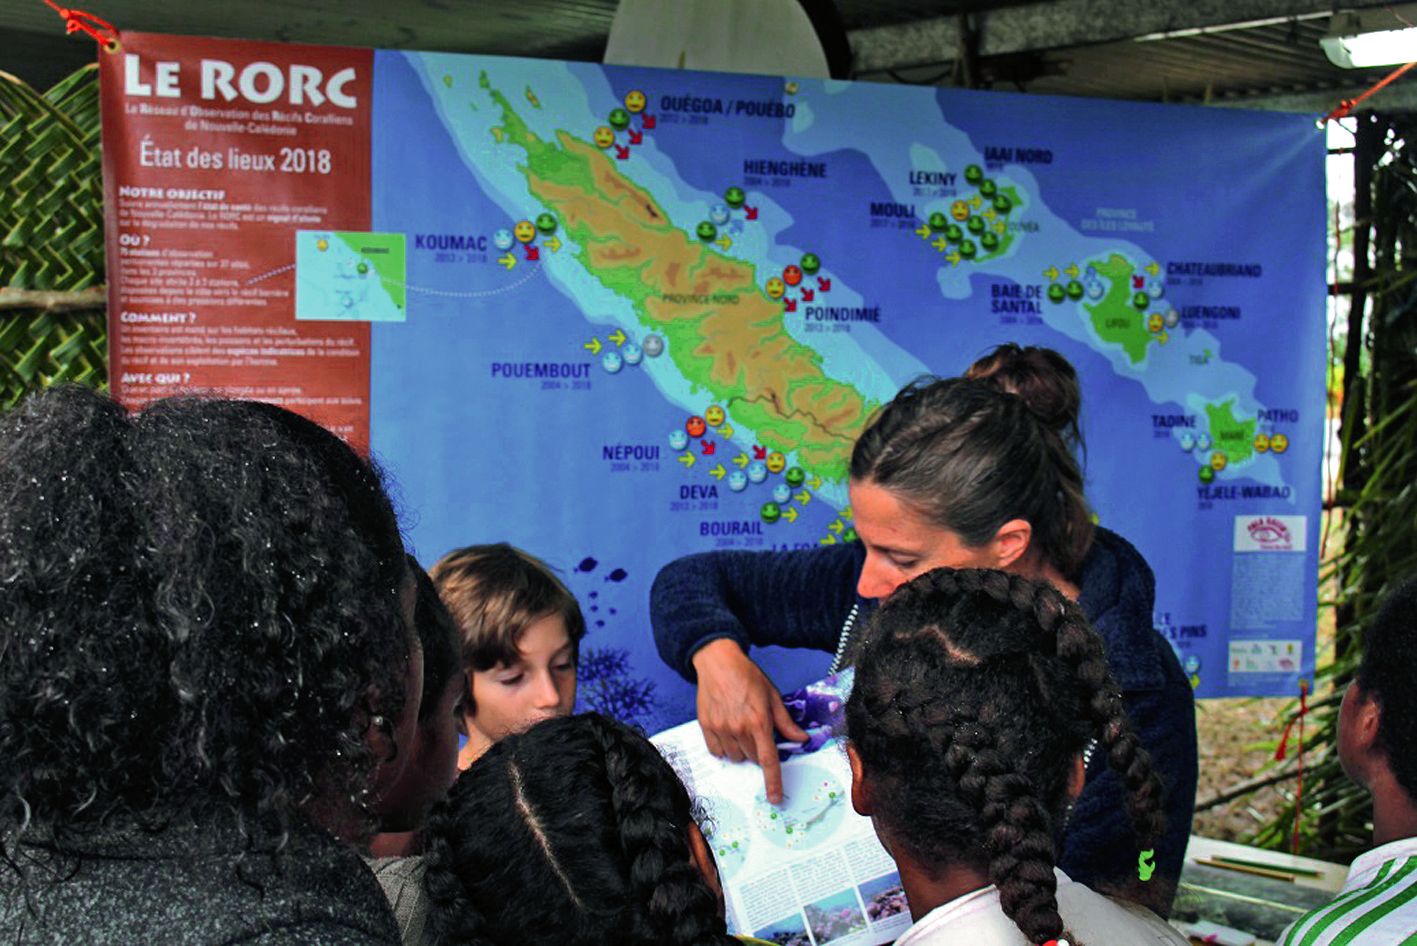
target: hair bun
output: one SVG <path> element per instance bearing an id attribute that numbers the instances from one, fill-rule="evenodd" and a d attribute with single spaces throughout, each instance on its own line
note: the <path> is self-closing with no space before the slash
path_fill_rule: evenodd
<path id="1" fill-rule="evenodd" d="M 974 362 L 965 373 L 965 377 L 986 382 L 1000 390 L 1018 396 L 1037 419 L 1071 445 L 1081 445 L 1080 425 L 1081 392 L 1076 372 L 1070 363 L 1056 351 L 1042 347 L 1024 347 L 1011 342 L 1002 344 Z"/>

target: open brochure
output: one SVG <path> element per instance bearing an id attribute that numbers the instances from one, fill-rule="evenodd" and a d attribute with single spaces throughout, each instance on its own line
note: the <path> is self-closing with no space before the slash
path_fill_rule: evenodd
<path id="1" fill-rule="evenodd" d="M 911 925 L 896 866 L 877 839 L 870 820 L 854 813 L 850 800 L 850 770 L 844 747 L 843 709 L 852 683 L 851 669 L 784 696 L 790 714 L 812 737 L 804 745 L 782 743 L 784 801 L 776 807 L 766 801 L 761 769 L 751 762 L 731 763 L 710 755 L 696 720 L 654 735 L 651 740 L 672 764 L 709 818 L 704 830 L 716 858 L 726 896 L 730 930 L 786 946 L 875 946 L 892 942 Z"/>

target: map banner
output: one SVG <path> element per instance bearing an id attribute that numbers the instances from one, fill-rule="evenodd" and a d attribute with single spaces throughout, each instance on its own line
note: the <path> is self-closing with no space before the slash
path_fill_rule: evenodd
<path id="1" fill-rule="evenodd" d="M 1069 359 L 1082 377 L 1087 491 L 1102 525 L 1130 539 L 1156 572 L 1156 620 L 1202 697 L 1294 693 L 1313 667 L 1325 409 L 1324 141 L 1307 116 L 864 83 L 702 73 L 407 51 L 370 51 L 125 34 L 121 52 L 102 57 L 114 391 L 130 404 L 186 387 L 213 387 L 288 404 L 369 445 L 397 484 L 412 545 L 426 564 L 458 545 L 508 540 L 558 567 L 587 612 L 580 701 L 656 730 L 693 716 L 693 690 L 659 660 L 647 621 L 649 585 L 664 562 L 695 550 L 817 549 L 855 539 L 845 477 L 851 443 L 874 409 L 919 374 L 955 375 L 999 342 L 1051 346 Z M 783 690 L 824 675 L 830 655 L 768 648 L 757 655 Z"/>

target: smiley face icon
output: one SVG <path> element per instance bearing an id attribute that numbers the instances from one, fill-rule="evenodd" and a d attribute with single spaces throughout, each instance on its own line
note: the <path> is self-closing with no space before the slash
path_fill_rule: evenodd
<path id="1" fill-rule="evenodd" d="M 782 279 L 778 277 L 769 278 L 765 286 L 765 290 L 769 297 L 775 300 L 781 299 L 785 292 L 786 286 Z"/>
<path id="2" fill-rule="evenodd" d="M 801 283 L 803 278 L 803 272 L 801 268 L 794 263 L 785 267 L 783 273 L 783 280 L 787 285 L 795 287 Z"/>
<path id="3" fill-rule="evenodd" d="M 1287 451 L 1289 443 L 1287 436 L 1281 433 L 1276 433 L 1270 437 L 1270 447 L 1273 452 L 1277 454 L 1281 454 Z"/>
<path id="4" fill-rule="evenodd" d="M 643 112 L 647 104 L 647 99 L 643 91 L 637 90 L 630 90 L 624 97 L 624 105 L 626 110 L 634 115 Z"/>
<path id="5" fill-rule="evenodd" d="M 769 472 L 775 474 L 781 473 L 786 468 L 786 458 L 782 453 L 774 451 L 769 454 L 766 460 L 766 464 Z"/>
<path id="6" fill-rule="evenodd" d="M 957 221 L 963 222 L 970 217 L 970 209 L 968 203 L 963 200 L 957 200 L 952 203 L 950 212 L 952 217 Z"/>
<path id="7" fill-rule="evenodd" d="M 1265 433 L 1261 432 L 1256 434 L 1253 441 L 1253 446 L 1256 453 L 1264 453 L 1268 451 L 1270 447 L 1270 439 Z"/>
<path id="8" fill-rule="evenodd" d="M 536 227 L 530 220 L 522 220 L 515 224 L 513 231 L 515 238 L 522 243 L 529 243 L 536 237 Z"/>
<path id="9" fill-rule="evenodd" d="M 1228 456 L 1222 451 L 1216 451 L 1211 454 L 1210 463 L 1212 468 L 1216 473 L 1224 470 L 1228 463 Z"/>
<path id="10" fill-rule="evenodd" d="M 717 428 L 723 424 L 726 418 L 725 410 L 720 405 L 710 405 L 706 410 L 704 416 L 705 421 L 710 427 Z"/>
<path id="11" fill-rule="evenodd" d="M 609 126 L 598 126 L 593 135 L 593 141 L 596 146 L 602 150 L 607 149 L 614 143 L 615 137 L 614 131 Z"/>
<path id="12" fill-rule="evenodd" d="M 691 438 L 702 438 L 706 432 L 707 426 L 704 418 L 697 415 L 690 416 L 685 425 L 685 429 Z"/>

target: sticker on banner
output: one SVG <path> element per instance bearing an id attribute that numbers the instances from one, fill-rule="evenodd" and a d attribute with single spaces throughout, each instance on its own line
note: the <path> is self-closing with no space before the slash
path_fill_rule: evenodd
<path id="1" fill-rule="evenodd" d="M 1231 674 L 1240 673 L 1290 674 L 1299 672 L 1302 666 L 1303 642 L 1296 639 L 1276 640 L 1237 639 L 1229 641 L 1229 670 Z"/>
<path id="2" fill-rule="evenodd" d="M 386 233 L 304 230 L 296 232 L 296 286 L 295 315 L 297 320 L 319 320 L 385 322 L 404 322 L 406 317 L 406 267 L 405 236 L 400 233 Z"/>
<path id="3" fill-rule="evenodd" d="M 1307 517 L 1292 515 L 1249 515 L 1235 517 L 1234 552 L 1302 552 L 1306 551 Z"/>

